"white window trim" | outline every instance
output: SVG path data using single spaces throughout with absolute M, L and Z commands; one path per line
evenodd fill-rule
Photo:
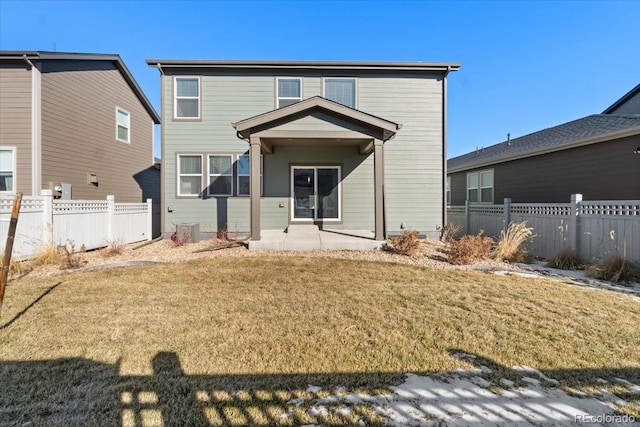
M 234 160 L 234 155 L 230 154 L 225 154 L 207 153 L 207 196 L 214 197 L 232 197 L 234 193 L 234 170 L 233 166 Z M 230 185 L 231 183 L 230 193 L 226 194 L 210 193 L 211 185 L 211 177 L 217 177 L 219 176 L 231 176 Z M 231 170 L 229 174 L 212 174 L 210 166 L 211 166 L 210 159 L 212 157 L 229 157 L 231 161 Z
M 201 80 L 200 76 L 174 76 L 173 83 L 173 119 L 179 121 L 200 120 L 202 115 L 201 110 L 202 107 L 201 102 Z M 178 117 L 177 112 L 178 99 L 198 99 L 198 113 L 197 117 Z M 198 97 L 188 97 L 184 96 L 178 97 L 177 92 L 177 81 L 180 79 L 197 79 L 198 83 Z
M 275 96 L 275 107 L 276 109 L 280 108 L 280 100 L 294 100 L 298 102 L 303 99 L 303 77 L 282 77 L 276 77 Z M 300 97 L 281 97 L 278 95 L 279 91 L 279 80 L 300 80 Z
M 131 116 L 130 112 L 120 107 L 116 106 L 116 129 L 115 127 L 116 135 L 116 140 L 122 142 L 130 144 L 131 142 Z M 126 126 L 128 139 L 124 140 L 119 137 L 118 129 L 120 125 L 118 120 L 120 112 L 127 114 L 127 124 Z
M 466 198 L 468 199 L 470 189 L 476 189 L 478 193 L 478 201 L 472 203 L 494 204 L 494 194 L 495 182 L 494 169 L 485 169 L 467 173 L 466 180 Z M 493 186 L 482 186 L 481 175 L 487 172 L 491 172 L 492 176 Z M 491 201 L 482 201 L 482 190 L 487 188 L 491 188 Z M 478 187 L 469 188 L 469 177 L 476 174 L 478 182 Z
M 358 78 L 354 77 L 335 77 L 327 76 L 322 78 L 322 91 L 323 97 L 327 99 L 325 91 L 326 87 L 325 80 L 329 79 L 330 80 L 353 80 L 354 82 L 354 90 L 355 88 L 354 100 L 355 104 L 354 107 L 348 107 L 351 108 L 357 109 L 358 107 Z M 334 102 L 336 101 L 331 101 Z
M 297 165 L 290 165 L 290 194 L 289 198 L 290 210 L 290 222 L 307 222 L 311 223 L 316 222 L 342 222 L 342 165 Z M 338 218 L 317 218 L 317 209 L 314 209 L 314 218 L 310 219 L 300 218 L 295 218 L 295 211 L 294 207 L 295 203 L 294 196 L 294 169 L 315 169 L 314 175 L 317 177 L 317 169 L 338 169 L 338 193 L 337 197 L 338 205 Z M 318 190 L 317 188 L 318 184 L 317 179 L 315 179 L 314 186 L 314 192 L 316 195 L 315 206 L 318 206 L 317 194 Z
M 17 148 L 14 146 L 2 146 L 1 149 L 3 151 L 12 151 L 12 182 L 13 190 L 4 190 L 0 191 L 1 194 L 12 194 L 16 193 L 17 185 Z
M 198 153 L 181 153 L 176 155 L 176 168 L 177 172 L 176 189 L 176 195 L 180 197 L 199 197 L 202 190 L 202 179 L 203 175 L 202 173 L 203 169 L 202 167 L 203 155 Z M 195 156 L 200 157 L 201 167 L 201 174 L 182 174 L 180 170 L 180 156 Z M 196 176 L 200 177 L 200 192 L 197 194 L 182 194 L 180 191 L 180 176 Z
M 240 174 L 236 166 L 236 182 L 237 186 L 236 191 L 236 197 L 250 197 L 250 192 L 247 194 L 240 194 L 239 192 L 240 186 L 240 182 L 239 178 L 242 176 L 246 176 L 250 178 L 251 174 Z M 261 198 L 263 195 L 263 156 L 261 153 L 260 158 L 260 190 Z M 236 159 L 236 163 L 240 157 L 248 157 L 250 162 L 250 154 L 238 154 Z

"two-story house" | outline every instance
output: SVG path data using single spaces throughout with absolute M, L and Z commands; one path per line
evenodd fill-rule
M 162 161 L 163 195 L 162 224 L 164 233 L 172 233 L 179 223 L 198 223 L 201 232 L 214 233 L 220 229 L 250 235 L 252 241 L 260 241 L 262 230 L 284 229 L 293 224 L 315 224 L 325 230 L 370 230 L 378 241 L 409 228 L 427 235 L 436 235 L 445 218 L 445 187 L 447 74 L 460 68 L 458 63 L 389 62 L 230 61 L 148 59 L 148 64 L 159 69 L 162 82 Z
M 26 195 L 39 195 L 42 189 L 52 189 L 58 197 L 78 199 L 103 199 L 108 195 L 115 195 L 117 202 L 142 202 L 145 194 L 154 190 L 140 188 L 154 180 L 148 178 L 148 170 L 154 170 L 153 143 L 154 125 L 160 123 L 160 118 L 123 62 L 119 55 L 25 51 L 0 51 L 0 194 L 20 192 Z

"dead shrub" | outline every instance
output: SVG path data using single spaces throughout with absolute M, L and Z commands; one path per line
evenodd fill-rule
M 59 251 L 53 244 L 54 243 L 50 243 L 45 245 L 37 252 L 36 256 L 28 261 L 32 266 L 50 265 L 59 264 L 62 257 Z
M 414 256 L 419 253 L 420 245 L 419 236 L 418 231 L 404 230 L 402 235 L 396 237 L 392 237 L 388 239 L 391 250 L 396 253 L 407 256 Z
M 533 236 L 533 228 L 526 227 L 526 220 L 525 222 L 515 223 L 510 223 L 506 231 L 502 230 L 496 246 L 491 255 L 497 261 L 521 262 L 525 262 L 529 255 L 523 247 L 523 245 L 527 240 Z
M 470 264 L 488 257 L 494 244 L 494 240 L 490 237 L 482 236 L 484 230 L 480 230 L 477 235 L 466 235 L 459 239 L 450 241 L 446 245 L 446 250 L 448 254 L 448 259 L 450 263 L 457 265 Z
M 586 276 L 597 279 L 604 280 L 616 283 L 635 282 L 640 281 L 640 265 L 617 254 L 615 254 L 605 259 L 594 266 L 589 266 L 586 270 Z
M 461 225 L 455 223 L 449 222 L 441 229 L 440 236 L 440 240 L 446 243 L 450 242 L 456 239 L 456 238 L 462 229 Z
M 179 234 L 175 232 L 170 237 L 171 246 L 175 247 L 179 247 L 184 245 L 188 242 L 190 238 L 190 234 Z
M 576 270 L 582 268 L 583 264 L 578 255 L 573 252 L 570 248 L 566 247 L 554 257 L 546 264 L 547 267 L 560 269 L 565 270 Z
M 68 239 L 66 244 L 58 246 L 58 251 L 61 257 L 60 262 L 60 268 L 65 270 L 79 268 L 83 264 L 79 252 L 85 252 L 85 248 L 83 244 L 78 252 L 76 251 L 75 242 Z
M 216 236 L 217 240 L 225 241 L 229 241 L 230 240 L 228 234 L 227 228 L 226 227 L 222 227 L 217 229 Z
M 103 249 L 101 254 L 105 257 L 111 257 L 119 255 L 123 253 L 125 246 L 125 245 L 122 241 L 118 240 L 115 241 L 109 242 L 108 241 L 107 247 Z

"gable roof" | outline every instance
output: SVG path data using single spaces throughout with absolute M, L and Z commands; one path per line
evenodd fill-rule
M 640 135 L 640 116 L 598 114 L 589 116 L 520 137 L 450 159 L 447 161 L 448 173 L 452 173 L 532 156 L 610 140 L 635 135 Z
M 145 63 L 160 69 L 164 67 L 173 68 L 209 68 L 254 69 L 265 69 L 332 70 L 382 70 L 405 71 L 441 71 L 446 73 L 459 70 L 461 63 L 447 62 L 388 62 L 366 61 L 303 61 L 269 60 L 186 60 L 164 59 L 147 59 Z
M 244 138 L 248 138 L 254 129 L 260 127 L 291 117 L 307 114 L 317 111 L 323 111 L 347 120 L 353 121 L 382 130 L 384 141 L 391 139 L 401 127 L 401 125 L 390 121 L 340 104 L 319 96 L 315 96 L 299 102 L 274 110 L 255 116 L 248 118 L 232 124 L 237 133 Z
M 604 110 L 602 114 L 610 114 L 614 113 L 616 109 L 617 109 L 636 95 L 640 92 L 640 83 L 628 92 L 606 109 Z
M 155 124 L 161 124 L 160 117 L 118 54 L 71 53 L 40 51 L 3 51 L 0 51 L 0 60 L 18 60 L 31 61 L 60 60 L 109 61 L 114 63 L 114 64 L 139 100 L 152 118 Z

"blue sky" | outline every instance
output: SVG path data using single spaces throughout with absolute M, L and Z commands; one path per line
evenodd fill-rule
M 449 77 L 449 157 L 504 141 L 508 132 L 513 138 L 601 111 L 640 82 L 640 1 L 447 1 L 413 1 L 409 2 L 357 1 L 215 2 L 201 1 L 20 1 L 0 0 L 0 50 L 54 50 L 66 52 L 119 53 L 158 112 L 160 108 L 159 73 L 144 63 L 147 58 L 197 59 L 266 59 L 461 62 L 463 68 Z M 156 132 L 156 155 L 159 151 L 159 132 Z

